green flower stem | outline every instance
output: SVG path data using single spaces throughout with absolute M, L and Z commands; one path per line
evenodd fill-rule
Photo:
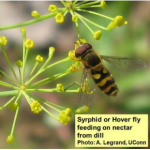
M 52 106 L 45 102 L 43 103 L 50 108 L 51 108 L 56 111 L 58 112 L 62 112 L 60 110 Z
M 3 30 L 15 28 L 26 26 L 39 22 L 50 18 L 56 15 L 58 12 L 54 12 L 56 13 L 52 13 L 45 15 L 39 17 L 41 18 L 35 18 L 37 19 L 30 20 L 26 22 L 15 24 L 11 25 L 3 26 L 0 27 L 0 30 Z
M 1 46 L 2 51 L 5 57 L 10 68 L 17 82 L 18 82 L 17 76 L 16 75 L 14 71 L 10 61 L 6 52 L 4 48 L 4 46 Z
M 15 85 L 18 85 L 11 79 L 13 78 L 11 78 L 4 72 L 0 69 L 0 72 L 8 79 Z
M 42 109 L 52 117 L 58 121 L 59 121 L 59 119 L 55 117 L 55 116 L 42 106 L 41 107 Z
M 18 114 L 20 106 L 20 102 L 21 100 L 20 98 L 19 105 L 16 110 L 15 116 L 13 122 L 12 129 L 11 130 L 11 134 L 9 135 L 13 136 L 15 126 Z M 19 93 L 18 97 L 22 96 L 20 95 Z M 21 92 L 20 91 L 20 93 L 21 93 Z
M 18 94 L 18 90 L 13 90 L 9 91 L 6 91 L 0 92 L 0 97 L 7 96 L 17 95 Z
M 20 79 L 20 84 L 22 82 L 21 77 L 21 71 L 20 67 L 18 67 Z
M 33 76 L 29 81 L 27 81 L 26 85 L 27 85 L 33 81 L 37 76 L 45 71 L 50 68 L 56 65 L 66 61 L 69 61 L 71 59 L 68 57 L 64 59 L 50 65 L 44 68 Z
M 90 8 L 94 8 L 98 7 L 98 8 L 102 6 L 100 5 L 93 5 L 95 6 L 90 6 Z
M 91 11 L 88 11 L 83 9 L 77 8 L 78 9 L 74 8 L 78 11 L 80 11 L 89 13 L 100 16 L 101 17 L 114 21 L 114 18 L 113 18 L 103 15 L 102 14 Z
M 87 19 L 84 17 L 78 14 L 78 16 L 81 18 L 79 19 L 83 19 L 92 24 L 102 29 L 106 30 L 108 29 L 104 27 L 97 24 L 93 22 L 88 19 Z M 82 20 L 82 21 L 83 21 L 84 20 Z
M 1 107 L 0 106 L 0 110 L 4 109 L 6 107 L 14 100 L 16 96 L 13 97 L 6 103 Z M 1 95 L 0 94 L 0 96 L 1 96 Z
M 82 21 L 85 26 L 90 30 L 93 35 L 94 32 L 93 31 L 82 18 L 82 16 L 81 16 L 77 13 L 76 13 L 81 21 Z
M 39 63 L 37 62 L 36 62 L 29 76 L 30 77 L 33 73 L 37 67 Z
M 29 105 L 32 103 L 32 100 L 31 100 L 29 95 L 25 92 L 22 92 L 22 93 L 26 99 Z
M 74 0 L 73 3 L 74 6 L 78 1 L 79 0 Z
M 59 1 L 66 7 L 66 3 L 62 0 Z
M 88 1 L 82 1 L 81 3 L 81 1 L 75 5 L 75 7 L 79 6 L 85 3 L 90 2 Z
M 15 101 L 16 102 L 19 100 L 21 100 L 22 92 L 23 91 L 19 91 L 19 92 Z
M 82 8 L 89 8 L 86 6 L 89 6 L 100 3 L 100 1 L 93 1 L 91 2 L 85 3 L 81 5 L 80 3 L 79 7 Z M 100 8 L 100 5 L 99 6 Z
M 56 88 L 52 89 L 26 89 L 26 92 L 67 92 L 68 93 L 79 92 L 78 88 L 77 90 L 70 90 L 62 91 L 58 91 L 58 89 Z
M 81 39 L 81 36 L 79 26 L 77 22 L 76 23 L 76 27 L 78 35 L 78 39 Z
M 23 71 L 22 76 L 23 76 L 22 79 L 24 83 L 25 72 L 25 68 L 28 55 L 28 52 L 31 50 L 27 49 L 25 51 L 25 56 L 22 57 L 24 57 L 23 62 L 23 66 L 22 73 Z
M 41 72 L 41 71 L 49 62 L 52 58 L 54 53 L 54 51 L 53 50 L 49 50 L 49 53 L 48 58 L 41 68 L 39 70 L 37 73 Z
M 26 51 L 25 44 L 26 38 L 26 34 L 23 34 L 22 32 L 23 44 L 23 54 L 22 58 L 23 60 L 23 64 L 22 68 L 24 68 L 22 70 L 24 70 L 25 66 L 25 61 Z M 24 76 L 23 71 L 22 71 L 21 81 L 22 85 L 24 81 Z
M 49 104 L 57 107 L 62 109 L 66 109 L 66 108 L 56 104 L 49 101 L 47 101 L 41 98 L 34 96 L 36 95 L 28 94 L 29 96 L 40 101 L 40 102 Z
M 66 10 L 63 14 L 65 17 L 68 12 L 69 11 L 67 11 Z
M 15 89 L 19 89 L 17 87 L 3 81 L 0 81 L 0 85 L 6 87 Z
M 66 71 L 62 73 L 57 74 L 51 77 L 46 78 L 41 80 L 37 82 L 32 84 L 29 88 L 33 87 L 31 88 L 36 87 L 37 87 L 48 84 L 49 83 L 62 77 L 72 72 L 69 70 Z

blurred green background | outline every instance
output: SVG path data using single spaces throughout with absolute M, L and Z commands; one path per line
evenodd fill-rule
M 89 113 L 94 114 L 150 114 L 150 2 L 134 2 L 128 1 L 124 2 L 114 1 L 112 2 L 107 2 L 108 7 L 104 10 L 97 8 L 97 12 L 113 17 L 121 14 L 128 22 L 128 24 L 110 31 L 102 31 L 102 36 L 99 42 L 94 40 L 92 35 L 88 29 L 80 22 L 81 35 L 88 41 L 99 54 L 111 56 L 128 57 L 138 58 L 141 59 L 147 63 L 147 68 L 134 72 L 123 72 L 109 68 L 110 72 L 112 73 L 119 88 L 118 96 L 114 98 L 109 97 L 104 94 L 97 88 L 92 98 Z M 40 115 L 36 115 L 32 114 L 26 101 L 23 99 L 15 130 L 15 141 L 11 144 L 7 144 L 4 139 L 9 135 L 14 115 L 14 113 L 10 112 L 7 108 L 1 111 L 0 112 L 0 148 L 50 148 L 48 149 L 55 148 L 75 148 L 74 144 L 75 132 L 74 126 L 75 126 L 74 117 L 67 127 L 61 124 L 53 119 L 45 113 L 41 113 Z M 30 53 L 30 59 L 28 60 L 29 68 L 34 64 L 34 59 L 37 54 L 43 55 L 46 59 L 48 52 L 48 47 L 53 46 L 57 49 L 51 61 L 51 63 L 55 62 L 66 57 L 69 50 L 74 49 L 74 43 L 77 39 L 76 29 L 73 23 L 71 23 L 71 18 L 68 14 L 64 24 L 56 24 L 54 18 L 26 27 L 27 29 L 27 37 L 35 41 L 35 48 Z M 48 5 L 56 3 L 59 6 L 63 6 L 58 2 L 41 2 L 37 1 L 29 2 L 13 1 L 11 2 L 0 2 L 0 26 L 23 22 L 32 19 L 30 12 L 36 9 L 42 15 L 47 14 Z M 15 29 L 0 31 L 0 36 L 6 36 L 8 39 L 7 51 L 12 62 L 14 62 L 22 57 L 22 42 L 20 30 L 19 28 Z M 41 93 L 39 96 L 63 106 L 74 108 L 78 105 L 78 93 Z M 73 82 L 76 81 L 80 82 L 82 72 L 77 72 L 68 75 L 46 86 L 53 89 L 57 83 L 61 83 L 66 87 Z M 72 62 L 68 62 L 57 66 L 44 74 L 43 77 L 49 75 L 49 76 L 65 71 Z M 92 15 L 83 13 L 83 15 L 87 17 L 101 25 L 106 26 L 108 25 L 110 21 L 103 18 L 98 18 Z M 8 67 L 1 51 L 0 52 L 0 67 L 8 72 Z M 1 97 L 0 102 L 0 106 L 9 99 Z M 99 29 L 94 27 L 93 27 L 94 32 Z M 0 86 L 0 90 L 2 91 L 5 89 Z M 76 89 L 77 85 L 71 88 Z M 150 140 L 149 142 L 149 149 L 150 147 Z

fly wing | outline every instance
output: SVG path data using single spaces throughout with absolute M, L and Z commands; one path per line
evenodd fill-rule
M 94 93 L 95 87 L 94 87 L 95 85 L 93 79 L 91 78 L 90 71 L 88 69 L 84 68 L 81 80 L 80 88 L 79 93 L 79 102 L 80 104 L 89 106 L 91 102 L 92 96 L 91 98 L 93 91 Z
M 107 56 L 101 55 L 102 59 L 104 59 L 106 61 L 112 66 L 122 71 L 134 71 L 145 68 L 147 66 L 145 62 L 139 59 L 133 58 L 121 57 L 111 56 Z

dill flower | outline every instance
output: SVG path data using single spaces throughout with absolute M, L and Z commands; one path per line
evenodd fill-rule
M 77 1 L 79 0 L 73 1 L 65 1 L 61 0 L 60 2 L 64 6 L 60 7 L 55 6 L 57 5 L 52 4 L 48 6 L 48 9 L 49 13 L 44 15 L 39 15 L 41 14 L 37 11 L 33 11 L 31 12 L 31 16 L 36 17 L 33 20 L 21 23 L 0 27 L 0 30 L 8 29 L 13 28 L 25 26 L 33 24 L 50 18 L 55 18 L 56 23 L 60 24 L 64 23 L 66 15 L 69 14 L 72 16 L 72 21 L 75 25 L 77 30 L 78 39 L 79 39 L 83 38 L 80 29 L 80 23 L 83 23 L 88 30 L 90 31 L 93 36 L 92 37 L 97 40 L 99 40 L 100 39 L 102 34 L 102 30 L 107 30 L 105 31 L 111 30 L 117 27 L 118 26 L 119 27 L 125 24 L 128 24 L 128 22 L 121 16 L 112 17 L 104 15 L 95 11 L 93 10 L 95 9 L 89 10 L 91 8 L 107 9 L 105 8 L 109 7 L 106 2 L 102 0 L 101 1 L 95 0 L 97 1 L 88 1 L 90 0 L 82 1 Z M 92 17 L 97 21 L 92 21 L 92 19 L 89 19 L 87 14 L 86 17 L 81 14 L 82 12 L 89 14 L 95 15 L 95 17 Z M 104 21 L 102 20 L 105 19 L 110 20 L 110 23 L 105 27 L 100 24 Z M 97 31 L 95 32 L 90 25 L 95 26 Z
M 8 87 L 10 89 L 7 91 L 0 91 L 0 96 L 7 96 L 11 97 L 4 105 L 0 107 L 0 111 L 1 110 L 7 107 L 8 107 L 10 111 L 14 111 L 15 112 L 15 116 L 13 121 L 12 128 L 10 134 L 6 139 L 7 144 L 8 143 L 12 143 L 14 140 L 14 135 L 13 137 L 16 122 L 19 112 L 21 105 L 20 105 L 24 97 L 29 105 L 30 109 L 33 114 L 38 114 L 42 112 L 43 111 L 47 113 L 52 117 L 61 123 L 65 125 L 69 123 L 71 119 L 72 113 L 77 113 L 80 111 L 73 110 L 70 108 L 66 108 L 41 98 L 34 95 L 33 92 L 69 92 L 79 92 L 79 89 L 71 90 L 64 90 L 64 86 L 60 83 L 59 83 L 53 88 L 52 89 L 48 88 L 38 88 L 41 86 L 46 85 L 52 82 L 53 81 L 63 77 L 69 74 L 70 73 L 75 72 L 71 67 L 67 67 L 64 71 L 54 75 L 39 80 L 35 80 L 36 78 L 47 70 L 49 70 L 53 67 L 67 61 L 71 61 L 71 59 L 67 56 L 66 58 L 56 62 L 52 64 L 48 64 L 52 58 L 55 51 L 55 47 L 49 47 L 48 51 L 48 55 L 46 60 L 44 60 L 43 56 L 39 55 L 35 56 L 35 64 L 33 64 L 32 68 L 29 72 L 27 68 L 26 70 L 27 60 L 29 59 L 30 51 L 34 46 L 34 41 L 30 39 L 26 39 L 26 30 L 23 26 L 23 28 L 21 28 L 21 32 L 23 41 L 23 54 L 22 59 L 20 59 L 14 62 L 10 62 L 10 60 L 5 49 L 5 45 L 7 42 L 7 38 L 5 37 L 0 36 L 0 48 L 2 51 L 10 69 L 12 73 L 13 77 L 6 73 L 1 69 L 0 70 L 1 76 L 5 76 L 4 80 L 7 78 L 7 80 L 6 81 L 0 80 L 0 86 Z M 51 108 L 57 112 L 57 114 L 53 115 L 47 108 L 47 107 Z M 14 71 L 13 64 L 16 64 L 17 68 L 18 68 L 19 74 L 16 74 L 16 71 Z M 73 65 L 72 63 L 73 69 L 78 68 L 78 61 L 76 61 Z M 83 113 L 83 110 L 79 112 Z
M 22 27 L 21 31 L 23 42 L 23 53 L 22 59 L 16 60 L 15 63 L 18 69 L 19 74 L 17 74 L 13 67 L 15 62 L 10 62 L 10 60 L 5 49 L 5 46 L 8 42 L 6 37 L 0 35 L 0 48 L 12 73 L 13 79 L 9 74 L 5 73 L 1 68 L 0 71 L 1 75 L 8 79 L 5 81 L 0 80 L 0 85 L 9 88 L 9 91 L 0 91 L 0 96 L 12 96 L 4 105 L 0 107 L 0 111 L 6 107 L 8 107 L 11 111 L 15 111 L 15 116 L 13 121 L 12 128 L 10 134 L 6 139 L 6 142 L 11 143 L 14 141 L 14 131 L 17 118 L 21 107 L 21 103 L 24 97 L 29 105 L 30 109 L 33 114 L 38 114 L 43 111 L 45 112 L 58 121 L 65 125 L 67 125 L 70 121 L 73 113 L 84 113 L 88 112 L 89 108 L 85 105 L 75 110 L 61 106 L 55 104 L 42 98 L 34 96 L 32 92 L 79 92 L 79 88 L 74 90 L 66 90 L 62 84 L 58 83 L 53 89 L 38 88 L 48 84 L 71 73 L 82 70 L 80 63 L 80 59 L 75 57 L 75 51 L 80 43 L 87 43 L 85 39 L 82 39 L 82 32 L 79 25 L 82 23 L 90 31 L 93 38 L 97 40 L 101 38 L 102 34 L 102 30 L 110 30 L 114 28 L 119 27 L 127 23 L 123 17 L 123 16 L 110 17 L 96 12 L 94 9 L 92 11 L 88 8 L 95 8 L 106 9 L 107 5 L 105 1 L 77 1 L 64 1 L 60 1 L 63 6 L 59 8 L 55 5 L 48 5 L 48 13 L 44 15 L 40 15 L 39 11 L 32 11 L 30 16 L 34 17 L 33 19 L 28 21 L 16 24 L 4 26 L 0 26 L 0 30 L 12 29 L 13 28 Z M 64 59 L 58 61 L 52 64 L 48 64 L 52 58 L 55 51 L 55 47 L 49 47 L 48 55 L 46 59 L 40 55 L 35 56 L 35 63 L 29 73 L 26 68 L 31 49 L 33 49 L 35 44 L 33 40 L 29 39 L 26 39 L 26 28 L 21 26 L 27 26 L 51 18 L 55 19 L 56 23 L 59 24 L 63 24 L 68 13 L 72 16 L 70 21 L 74 23 L 78 36 L 78 40 L 75 44 L 75 49 L 68 52 L 68 56 Z M 70 61 L 74 62 L 64 71 L 59 73 L 52 76 L 49 76 L 38 81 L 35 79 L 47 70 L 49 70 L 57 65 L 61 64 L 66 61 Z M 84 92 L 88 94 L 92 94 L 93 93 L 88 86 L 88 85 L 83 83 L 79 86 L 82 86 Z M 83 12 L 89 14 L 95 15 L 98 22 L 93 21 L 86 16 L 82 15 Z M 107 19 L 111 22 L 105 27 L 100 25 L 103 19 Z M 56 115 L 52 114 L 47 107 L 48 107 L 54 110 L 59 114 Z M 97 27 L 94 31 L 90 25 Z

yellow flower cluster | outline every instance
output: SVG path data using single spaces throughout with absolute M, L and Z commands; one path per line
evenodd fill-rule
M 18 67 L 22 67 L 23 64 L 21 60 L 17 60 L 15 63 Z
M 18 103 L 14 102 L 15 103 L 11 103 L 9 106 L 9 108 L 11 111 L 15 111 L 18 107 L 19 106 Z
M 117 16 L 113 19 L 115 20 L 113 21 L 107 26 L 107 30 L 110 30 L 118 26 L 120 27 L 121 26 L 125 24 L 128 24 L 128 22 L 124 20 L 123 16 Z
M 3 46 L 1 45 L 6 45 L 7 43 L 7 38 L 3 36 L 2 38 L 0 35 L 0 45 Z
M 43 62 L 44 58 L 42 56 L 38 55 L 36 57 L 36 61 L 39 63 Z
M 69 108 L 67 108 L 67 109 L 61 112 L 60 112 L 59 116 L 59 120 L 62 124 L 67 125 L 70 121 L 70 119 L 72 115 L 72 110 Z
M 33 41 L 29 39 L 28 38 L 25 42 L 25 47 L 28 49 L 32 49 L 34 46 L 34 41 Z
M 30 106 L 31 107 L 31 111 L 35 114 L 37 114 L 41 112 L 42 111 L 41 104 L 37 101 L 33 101 Z
M 56 87 L 58 91 L 63 92 L 64 92 L 64 86 L 61 84 L 57 84 Z
M 64 22 L 64 18 L 65 18 L 62 13 L 57 13 L 57 16 L 56 14 L 55 19 L 56 23 L 58 23 L 59 24 Z
M 74 112 L 78 113 L 87 113 L 89 111 L 89 107 L 85 105 L 79 108 Z

